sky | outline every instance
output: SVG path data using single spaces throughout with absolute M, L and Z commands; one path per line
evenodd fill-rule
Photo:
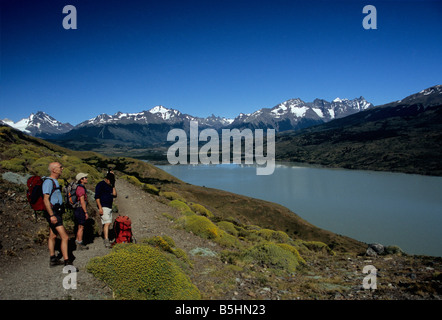
M 250 113 L 265 107 L 270 108 L 289 99 L 296 98 L 309 102 L 317 98 L 331 101 L 337 97 L 351 99 L 362 96 L 376 106 L 400 99 L 442 82 L 442 1 L 378 1 L 364 0 L 340 1 L 250 0 L 141 0 L 102 0 L 0 0 L 0 119 L 19 120 L 39 111 L 44 111 L 58 120 L 75 125 L 102 113 L 113 114 L 119 111 L 135 113 L 161 105 L 195 116 L 206 117 L 212 115 L 233 118 L 240 113 Z M 376 9 L 376 29 L 365 29 L 362 21 L 374 12 L 362 13 L 365 5 L 373 5 Z M 76 8 L 76 29 L 64 29 L 63 24 L 72 12 L 62 13 L 67 4 Z

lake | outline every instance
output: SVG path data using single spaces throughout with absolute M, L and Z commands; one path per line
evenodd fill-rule
M 158 167 L 182 180 L 191 184 L 224 190 L 281 204 L 318 227 L 368 243 L 377 242 L 386 245 L 397 245 L 408 253 L 442 256 L 442 195 L 442 177 L 425 176 L 408 174 L 309 167 L 289 164 L 277 164 L 274 173 L 268 176 L 258 175 L 254 166 L 232 164 L 206 165 L 162 165 Z

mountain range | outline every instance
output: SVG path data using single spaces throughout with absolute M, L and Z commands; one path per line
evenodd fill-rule
M 305 102 L 300 99 L 290 99 L 271 108 L 263 108 L 250 114 L 239 114 L 234 120 L 215 116 L 202 118 L 184 114 L 177 110 L 159 106 L 137 113 L 128 113 L 118 112 L 113 115 L 102 114 L 74 126 L 61 123 L 43 112 L 38 112 L 16 123 L 3 119 L 3 123 L 14 127 L 34 136 L 40 137 L 73 150 L 93 150 L 107 155 L 128 156 L 156 161 L 165 161 L 165 152 L 171 143 L 167 141 L 167 133 L 174 128 L 180 128 L 187 131 L 191 120 L 198 121 L 200 130 L 213 127 L 217 130 L 238 128 L 263 129 L 272 128 L 276 130 L 276 159 L 282 161 L 309 163 L 325 166 L 359 169 L 382 170 L 434 175 L 442 175 L 442 85 L 436 85 L 396 101 L 384 105 L 374 106 L 362 97 L 351 100 L 337 98 L 330 102 L 318 98 L 311 102 Z
M 131 142 L 143 145 L 150 145 L 166 141 L 166 133 L 172 128 L 178 127 L 186 129 L 190 121 L 198 121 L 200 128 L 213 128 L 217 130 L 224 128 L 252 129 L 261 128 L 272 128 L 278 132 L 301 129 L 314 125 L 323 123 L 350 115 L 373 106 L 362 97 L 351 100 L 337 98 L 331 102 L 317 98 L 312 102 L 305 102 L 300 99 L 290 99 L 271 108 L 263 108 L 251 114 L 240 113 L 235 119 L 229 119 L 213 115 L 203 118 L 181 113 L 180 111 L 162 106 L 157 106 L 149 110 L 136 113 L 128 113 L 118 112 L 113 115 L 101 114 L 91 119 L 82 122 L 74 127 L 68 123 L 62 123 L 41 111 L 15 123 L 7 119 L 3 120 L 3 123 L 37 137 L 61 140 L 71 140 L 87 136 L 92 139 L 119 140 L 123 142 Z
M 383 105 L 374 107 L 346 117 L 332 121 L 300 131 L 289 131 L 278 134 L 276 140 L 276 160 L 317 164 L 324 166 L 357 169 L 392 171 L 442 176 L 442 85 L 436 85 L 400 100 Z

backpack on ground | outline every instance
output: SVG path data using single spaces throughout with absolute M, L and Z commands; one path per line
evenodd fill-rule
M 44 181 L 51 178 L 45 177 L 35 176 L 31 176 L 27 181 L 27 188 L 28 186 L 27 195 L 27 199 L 31 206 L 34 211 L 42 211 L 46 210 L 43 198 L 43 193 L 42 186 Z M 52 196 L 53 192 L 57 189 L 55 182 L 51 179 L 53 183 L 53 187 L 50 196 Z
M 74 181 L 74 182 L 69 183 L 66 188 L 66 199 L 65 204 L 66 202 L 66 207 L 75 209 L 76 208 L 80 207 L 80 200 L 79 202 L 76 194 L 76 190 L 79 185 Z
M 129 217 L 127 216 L 118 216 L 115 220 L 113 225 L 116 238 L 114 243 L 125 243 L 134 242 L 134 238 L 132 232 L 131 225 L 131 221 Z

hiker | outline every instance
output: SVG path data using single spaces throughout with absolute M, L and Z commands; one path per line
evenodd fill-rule
M 88 218 L 87 203 L 88 205 L 87 197 L 87 193 L 86 189 L 85 184 L 87 184 L 88 174 L 83 173 L 79 173 L 76 175 L 76 179 L 78 186 L 75 192 L 80 205 L 76 209 L 75 207 L 74 215 L 77 226 L 77 232 L 75 241 L 77 250 L 85 250 L 89 249 L 83 242 L 84 227 L 86 222 Z
M 115 186 L 115 177 L 113 171 L 108 171 L 107 175 L 103 180 L 98 183 L 95 189 L 95 197 L 101 219 L 102 224 L 103 228 L 103 232 L 104 244 L 106 248 L 110 248 L 109 233 L 109 227 L 112 222 L 112 209 L 113 199 L 117 197 L 117 192 Z
M 63 224 L 62 215 L 64 212 L 63 200 L 60 186 L 57 179 L 61 176 L 64 167 L 58 162 L 53 162 L 49 164 L 48 169 L 50 173 L 49 179 L 45 180 L 42 185 L 43 196 L 44 206 L 45 204 L 44 216 L 49 223 L 50 231 L 48 242 L 48 246 L 50 255 L 50 266 L 52 267 L 63 263 L 55 255 L 55 245 L 57 234 L 61 237 L 61 243 L 60 250 L 64 260 L 64 265 L 72 265 L 72 261 L 69 260 L 68 249 L 68 245 L 69 237 Z

